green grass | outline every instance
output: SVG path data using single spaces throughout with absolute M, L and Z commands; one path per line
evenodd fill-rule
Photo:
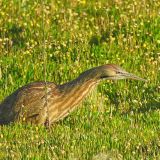
M 70 1 L 66 0 L 60 1 L 45 1 L 43 8 L 41 1 L 25 1 L 11 0 L 11 1 L 0 1 L 0 101 L 21 86 L 27 83 L 34 81 L 44 80 L 44 72 L 45 54 L 47 57 L 47 73 L 46 80 L 60 84 L 70 80 L 76 77 L 83 71 L 92 67 L 108 63 L 112 63 L 119 64 L 128 71 L 147 79 L 148 83 L 127 80 L 123 80 L 116 82 L 102 82 L 80 106 L 80 107 L 64 120 L 57 123 L 49 130 L 41 126 L 32 126 L 16 124 L 0 127 L 0 159 L 55 159 L 84 160 L 108 158 L 117 159 L 160 159 L 160 153 L 160 73 L 160 15 L 159 10 L 160 6 L 160 2 L 156 0 L 153 2 L 148 0 L 144 1 L 117 1 L 107 0 L 95 1 L 76 0 Z M 43 41 L 45 38 L 45 51 Z

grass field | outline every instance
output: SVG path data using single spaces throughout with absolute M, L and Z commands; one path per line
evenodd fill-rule
M 0 127 L 0 159 L 32 159 L 39 160 L 43 159 L 62 160 L 66 159 L 73 160 L 106 160 L 110 158 L 115 159 L 136 160 L 140 159 L 149 160 L 160 160 L 160 50 L 160 0 L 142 0 L 144 1 L 135 0 L 131 1 L 113 0 L 88 1 L 84 0 L 64 0 L 60 1 L 56 0 L 37 1 L 29 0 L 13 0 L 7 1 L 0 1 L 0 101 L 21 86 L 31 82 L 45 79 L 44 73 L 45 67 L 47 71 L 46 80 L 61 84 L 76 77 L 83 71 L 92 67 L 104 64 L 111 63 L 119 64 L 128 71 L 148 80 L 147 84 L 139 81 L 123 80 L 115 82 L 109 81 L 101 83 L 80 106 L 79 108 L 62 121 L 54 124 L 52 128 L 48 130 L 41 126 L 34 126 L 15 124 Z

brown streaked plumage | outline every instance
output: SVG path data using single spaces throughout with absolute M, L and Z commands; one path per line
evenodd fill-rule
M 75 107 L 87 94 L 100 80 L 105 79 L 112 79 L 110 80 L 119 79 L 125 79 L 127 78 L 146 81 L 141 78 L 127 72 L 118 66 L 114 64 L 108 64 L 102 66 L 96 67 L 88 70 L 84 72 L 77 78 L 67 83 L 60 85 L 56 85 L 51 82 L 44 83 L 46 82 L 34 82 L 20 88 L 14 92 L 3 101 L 0 105 L 0 124 L 7 124 L 11 122 L 25 122 L 37 124 L 46 124 L 46 121 L 49 121 L 49 125 L 67 116 L 71 111 L 75 109 Z M 48 108 L 48 116 L 47 113 L 47 106 Z M 47 86 L 47 92 L 45 91 Z M 47 98 L 47 104 L 46 101 L 46 96 Z

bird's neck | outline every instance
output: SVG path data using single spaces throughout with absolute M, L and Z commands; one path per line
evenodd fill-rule
M 51 121 L 55 121 L 63 118 L 67 116 L 70 112 L 74 110 L 75 108 L 87 94 L 97 83 L 101 78 L 100 78 L 98 70 L 95 68 L 88 70 L 87 71 L 82 73 L 79 77 L 69 82 L 58 86 L 59 94 L 56 98 L 54 95 L 56 103 L 52 104 L 55 106 L 51 108 L 50 112 L 54 112 L 55 115 L 57 112 L 60 113 L 56 119 L 53 115 L 51 118 Z
M 94 68 L 83 73 L 77 78 L 67 83 L 63 84 L 59 86 L 59 90 L 61 94 L 61 100 L 65 103 L 62 105 L 68 106 L 72 106 L 70 107 L 77 105 L 87 94 L 97 83 L 99 80 L 97 72 Z
M 66 95 L 66 94 L 71 96 L 72 97 L 71 95 L 76 96 L 75 94 L 79 94 L 78 95 L 86 93 L 90 88 L 96 84 L 99 80 L 100 79 L 97 73 L 97 70 L 93 68 L 93 69 L 88 70 L 84 72 L 77 78 L 71 81 L 66 83 L 59 86 L 60 91 Z

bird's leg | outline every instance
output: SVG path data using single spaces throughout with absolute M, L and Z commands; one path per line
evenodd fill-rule
M 50 125 L 49 118 L 47 117 L 45 122 L 44 125 L 47 129 L 50 129 Z
M 44 123 L 44 125 L 48 130 L 50 127 L 50 122 L 49 117 L 48 106 L 45 107 L 47 107 L 46 110 L 47 108 L 46 115 L 46 119 Z

